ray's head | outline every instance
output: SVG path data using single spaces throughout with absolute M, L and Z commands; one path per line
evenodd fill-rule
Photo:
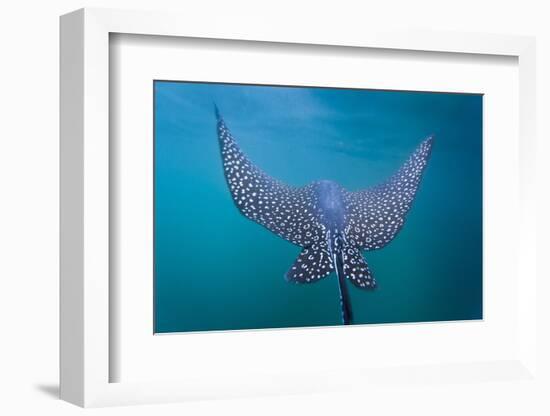
M 322 224 L 335 235 L 343 230 L 345 215 L 345 207 L 343 195 L 344 190 L 339 184 L 333 181 L 325 180 L 315 182 L 315 192 L 318 203 L 318 214 Z

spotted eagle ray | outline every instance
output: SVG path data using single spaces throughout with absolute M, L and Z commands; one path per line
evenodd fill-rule
M 301 187 L 289 186 L 269 176 L 251 162 L 237 144 L 216 106 L 217 129 L 225 178 L 235 205 L 245 217 L 263 226 L 280 237 L 302 248 L 301 252 L 284 277 L 289 281 L 300 284 L 316 282 L 335 271 L 338 281 L 342 320 L 344 325 L 352 323 L 352 310 L 345 279 L 350 280 L 353 285 L 361 289 L 371 290 L 376 289 L 377 283 L 363 256 L 362 251 L 381 249 L 394 239 L 403 226 L 406 215 L 410 209 L 431 152 L 433 135 L 424 140 L 395 174 L 381 184 L 360 191 L 350 192 L 334 181 L 320 180 Z

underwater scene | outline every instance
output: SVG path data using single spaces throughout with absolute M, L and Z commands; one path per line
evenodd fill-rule
M 482 199 L 483 160 L 482 143 L 483 96 L 478 94 L 188 82 L 154 81 L 154 333 L 441 321 L 482 320 Z

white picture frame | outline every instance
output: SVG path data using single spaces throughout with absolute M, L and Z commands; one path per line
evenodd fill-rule
M 518 354 L 499 363 L 487 362 L 458 365 L 451 363 L 419 370 L 420 378 L 430 378 L 435 373 L 447 373 L 466 381 L 476 382 L 468 368 L 486 369 L 492 366 L 520 380 L 537 376 L 536 350 L 536 228 L 534 188 L 535 151 L 535 43 L 532 37 L 454 33 L 353 31 L 332 31 L 312 25 L 307 32 L 293 27 L 283 29 L 265 22 L 243 22 L 237 26 L 221 17 L 215 18 L 207 26 L 188 15 L 100 9 L 83 9 L 61 17 L 61 341 L 61 398 L 83 407 L 189 400 L 194 398 L 229 397 L 286 392 L 318 391 L 347 387 L 327 379 L 341 380 L 341 376 L 358 383 L 376 383 L 396 376 L 396 369 L 384 368 L 369 372 L 369 376 L 344 368 L 338 369 L 325 380 L 319 380 L 316 374 L 295 375 L 283 368 L 279 376 L 243 382 L 235 379 L 233 374 L 219 374 L 215 380 L 192 378 L 182 381 L 111 382 L 110 365 L 117 359 L 110 347 L 110 311 L 113 307 L 109 277 L 112 265 L 109 252 L 110 232 L 110 177 L 109 116 L 109 36 L 114 33 L 261 42 L 277 42 L 283 44 L 326 45 L 338 47 L 375 48 L 461 54 L 503 55 L 517 58 L 519 67 L 520 206 L 517 268 L 522 270 L 522 280 L 517 292 L 518 318 Z

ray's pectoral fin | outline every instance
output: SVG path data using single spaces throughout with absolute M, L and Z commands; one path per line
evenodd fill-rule
M 221 151 L 224 175 L 233 200 L 236 206 L 245 217 L 265 227 L 280 237 L 292 243 L 302 247 L 307 247 L 320 240 L 321 231 L 313 216 L 314 194 L 311 185 L 299 188 L 287 185 L 269 176 L 250 161 L 248 157 L 241 150 L 226 125 L 218 110 L 216 109 L 218 137 Z
M 377 284 L 375 279 L 359 249 L 349 246 L 344 248 L 342 253 L 343 263 L 343 270 L 345 277 L 351 281 L 355 286 L 362 289 L 371 290 L 375 289 Z
M 430 156 L 434 138 L 432 136 L 422 142 L 409 158 L 395 174 L 382 184 L 362 191 L 346 193 L 346 202 L 350 208 L 349 217 L 349 226 L 346 238 L 362 250 L 373 250 L 382 248 L 392 241 L 402 228 L 407 214 L 411 207 Z
M 330 274 L 334 268 L 328 252 L 325 247 L 314 244 L 312 246 L 303 249 L 294 263 L 285 275 L 286 280 L 295 283 L 311 283 L 316 282 Z

